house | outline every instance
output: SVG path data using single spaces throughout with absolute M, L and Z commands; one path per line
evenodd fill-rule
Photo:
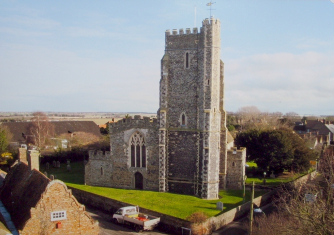
M 13 165 L 7 175 L 0 190 L 0 199 L 10 215 L 13 223 L 21 235 L 34 234 L 32 235 L 41 234 L 99 234 L 98 222 L 93 220 L 85 210 L 85 206 L 79 203 L 65 184 L 59 180 L 51 180 L 38 170 L 38 157 L 39 153 L 36 151 L 31 151 L 27 158 L 29 163 L 27 164 L 22 156 L 26 149 L 20 149 L 20 157 L 21 161 Z
M 316 137 L 316 143 L 321 143 L 326 142 L 330 143 L 334 141 L 334 124 L 329 121 L 316 119 L 317 120 L 304 120 L 301 122 L 295 122 L 295 124 L 294 131 L 298 134 L 305 138 L 308 137 Z

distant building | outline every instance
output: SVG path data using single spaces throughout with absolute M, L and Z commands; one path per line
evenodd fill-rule
M 16 228 L 21 235 L 56 234 L 75 234 L 98 235 L 99 231 L 98 222 L 94 221 L 85 210 L 85 207 L 78 202 L 67 187 L 62 181 L 48 179 L 45 175 L 38 171 L 38 164 L 31 159 L 38 157 L 38 151 L 34 152 L 26 157 L 21 156 L 26 152 L 22 148 L 20 159 L 24 160 L 28 157 L 29 163 L 22 161 L 14 165 L 10 170 L 7 175 L 0 190 L 0 199 L 9 213 Z
M 329 121 L 316 119 L 317 120 L 306 120 L 295 122 L 294 131 L 303 137 L 307 138 L 308 137 L 316 137 L 316 144 L 325 142 L 328 143 L 333 143 L 334 139 L 334 124 Z

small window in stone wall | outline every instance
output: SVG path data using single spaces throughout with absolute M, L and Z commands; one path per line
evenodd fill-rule
M 187 126 L 187 117 L 185 113 L 183 112 L 182 112 L 180 117 L 179 120 L 180 126 L 183 127 Z
M 67 218 L 66 211 L 53 211 L 55 212 L 51 212 L 51 221 L 55 221 L 68 219 Z
M 101 171 L 101 175 L 104 175 L 104 171 L 102 166 L 100 170 Z
M 234 167 L 235 166 L 235 162 L 232 162 L 232 166 Z
M 182 125 L 185 125 L 185 116 L 186 115 L 182 114 Z
M 188 68 L 189 68 L 189 54 L 190 53 L 186 52 L 185 59 L 185 67 Z
M 131 167 L 138 167 L 145 168 L 146 166 L 146 150 L 145 141 L 143 135 L 139 132 L 138 131 L 134 133 L 130 139 L 130 149 Z

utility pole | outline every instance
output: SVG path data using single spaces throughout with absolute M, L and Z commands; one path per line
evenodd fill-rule
M 251 199 L 250 214 L 250 218 L 249 231 L 249 235 L 253 234 L 252 233 L 252 229 L 253 217 L 253 208 L 254 192 L 254 180 L 252 183 L 252 192 Z
M 244 175 L 243 188 L 243 205 L 245 202 L 245 186 L 247 178 L 247 175 Z

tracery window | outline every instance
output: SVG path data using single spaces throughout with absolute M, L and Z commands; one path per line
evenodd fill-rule
M 131 161 L 131 167 L 138 167 L 145 168 L 146 166 L 146 150 L 145 141 L 143 135 L 139 132 L 135 132 L 130 139 L 130 143 Z

